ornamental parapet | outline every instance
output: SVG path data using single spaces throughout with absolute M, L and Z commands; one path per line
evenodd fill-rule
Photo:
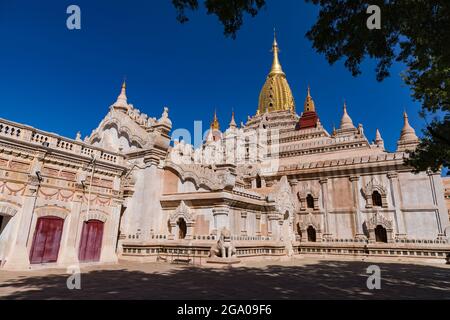
M 98 162 L 106 163 L 116 165 L 123 165 L 124 161 L 124 157 L 122 155 L 115 153 L 106 151 L 100 148 L 94 147 L 83 142 L 65 138 L 55 134 L 36 129 L 32 127 L 16 123 L 2 119 L 0 119 L 0 140 L 20 144 L 26 144 L 26 145 L 49 149 L 59 152 L 78 156 L 84 158 L 91 159 L 91 157 L 95 157 Z
M 312 162 L 308 162 L 289 165 L 284 166 L 280 166 L 279 173 L 284 175 L 286 172 L 304 170 L 320 169 L 329 168 L 331 169 L 343 166 L 348 166 L 362 165 L 370 163 L 381 162 L 393 162 L 404 161 L 408 157 L 406 153 L 396 153 L 386 154 L 382 154 L 370 156 L 360 156 L 341 159 L 329 160 Z

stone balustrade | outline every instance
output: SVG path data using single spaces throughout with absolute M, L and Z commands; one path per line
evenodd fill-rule
M 13 140 L 23 143 L 27 143 L 52 149 L 84 157 L 96 157 L 97 161 L 120 165 L 123 164 L 124 159 L 121 155 L 110 152 L 88 145 L 83 142 L 69 139 L 50 133 L 46 132 L 27 126 L 0 119 L 0 138 L 5 138 Z
M 449 245 L 438 240 L 425 240 L 432 242 L 422 243 L 399 245 L 398 242 L 390 243 L 367 243 L 364 241 L 354 241 L 342 242 L 338 241 L 330 242 L 331 241 L 314 243 L 312 242 L 303 242 L 293 247 L 296 254 L 325 255 L 363 256 L 378 257 L 387 257 L 429 259 L 442 259 L 443 262 L 450 253 L 450 245 Z

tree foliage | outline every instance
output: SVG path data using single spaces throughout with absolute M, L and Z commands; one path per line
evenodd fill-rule
M 236 34 L 243 24 L 244 14 L 248 14 L 253 17 L 256 16 L 260 9 L 265 6 L 265 0 L 204 0 L 204 5 L 206 8 L 208 14 L 216 15 L 224 27 L 224 32 L 226 36 L 236 37 Z M 186 14 L 186 10 L 195 10 L 199 9 L 199 0 L 171 0 L 178 13 L 177 19 L 182 23 L 189 21 L 189 19 Z
M 314 26 L 308 31 L 307 36 L 312 42 L 316 51 L 325 55 L 331 65 L 341 59 L 345 59 L 344 65 L 356 76 L 360 73 L 360 64 L 367 57 L 377 60 L 376 74 L 377 80 L 381 81 L 390 75 L 389 70 L 394 61 L 403 63 L 406 67 L 402 77 L 411 90 L 413 98 L 422 103 L 421 115 L 425 118 L 432 116 L 431 122 L 424 131 L 422 141 L 416 152 L 412 153 L 408 163 L 418 171 L 430 169 L 437 172 L 443 165 L 448 167 L 450 156 L 449 108 L 450 74 L 450 0 L 377 0 L 369 1 L 371 5 L 378 5 L 381 9 L 381 30 L 368 30 L 366 23 L 369 16 L 366 12 L 369 2 L 361 0 L 344 1 L 340 0 L 305 0 L 321 7 L 319 16 Z

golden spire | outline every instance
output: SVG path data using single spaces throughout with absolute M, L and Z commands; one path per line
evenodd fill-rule
M 273 57 L 273 62 L 271 70 L 269 76 L 277 74 L 280 74 L 285 75 L 285 74 L 282 69 L 282 67 L 279 60 L 279 49 L 276 37 L 276 33 L 274 29 L 274 39 L 272 47 Z
M 215 111 L 214 115 L 214 119 L 212 123 L 211 124 L 211 129 L 214 130 L 220 130 L 220 124 L 218 120 L 217 113 L 217 111 Z
M 273 63 L 269 74 L 259 96 L 259 102 L 257 114 L 260 115 L 269 112 L 286 111 L 295 112 L 295 102 L 289 85 L 287 81 L 286 76 L 282 69 L 279 59 L 279 49 L 277 39 L 275 33 L 272 47 L 273 57 Z
M 308 84 L 307 95 L 304 105 L 304 112 L 315 112 L 315 104 L 311 96 L 310 86 Z

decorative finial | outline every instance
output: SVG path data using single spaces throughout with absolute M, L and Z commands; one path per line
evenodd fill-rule
M 113 106 L 116 109 L 122 110 L 125 112 L 127 111 L 128 105 L 126 93 L 126 84 L 125 79 L 123 83 L 122 82 L 121 92 Z
M 312 98 L 311 93 L 310 86 L 308 83 L 307 96 L 304 105 L 304 112 L 315 112 L 315 104 Z
M 378 128 L 376 130 L 376 136 L 375 140 L 376 142 L 381 141 L 383 140 L 381 136 L 381 134 Z
M 406 111 L 406 109 L 403 114 L 404 119 L 404 123 L 398 143 L 397 151 L 402 151 L 413 150 L 417 145 L 419 141 L 419 140 L 413 127 L 410 125 L 408 115 Z
M 344 99 L 343 110 L 343 115 L 341 121 L 340 129 L 354 129 L 355 127 L 352 120 L 348 114 L 347 109 L 347 105 L 345 100 Z
M 232 114 L 232 118 L 230 124 L 230 128 L 237 128 L 237 125 L 235 119 L 235 113 L 233 109 Z
M 409 118 L 407 113 L 405 110 L 403 115 L 404 119 L 404 125 L 401 133 L 401 137 L 400 140 L 417 140 L 418 138 L 416 134 L 414 129 L 411 126 L 409 122 Z
M 282 69 L 282 67 L 279 60 L 279 49 L 277 41 L 275 29 L 274 31 L 274 39 L 272 47 L 273 57 L 273 62 L 271 71 L 269 75 L 270 76 L 278 74 L 285 75 L 285 74 Z
M 384 141 L 378 128 L 376 130 L 376 136 L 374 141 L 375 145 L 379 147 L 380 148 L 384 149 Z
M 211 124 L 211 129 L 216 130 L 220 130 L 220 124 L 218 120 L 217 114 L 217 110 L 215 109 L 214 115 L 214 119 L 212 123 Z

